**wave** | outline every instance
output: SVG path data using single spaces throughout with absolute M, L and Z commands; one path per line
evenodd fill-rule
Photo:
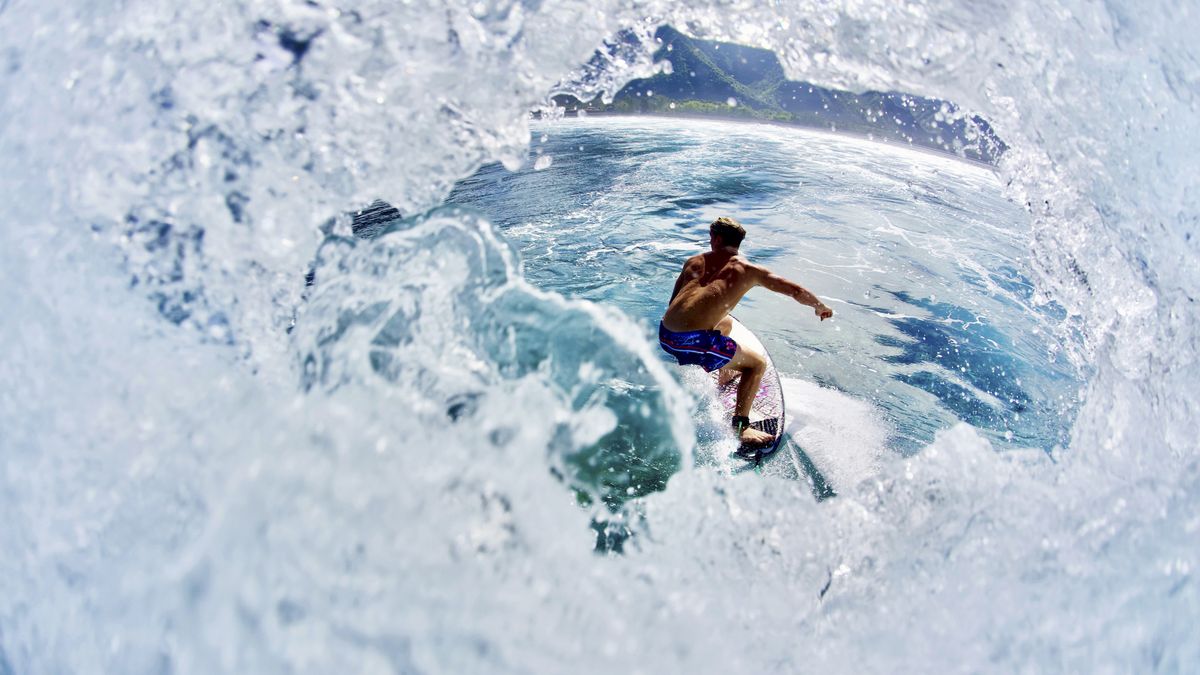
M 480 3 L 438 6 L 269 0 L 186 6 L 149 0 L 116 8 L 18 0 L 0 3 L 0 242 L 0 284 L 5 290 L 0 363 L 0 503 L 10 516 L 0 539 L 0 672 L 198 672 L 363 669 L 418 671 L 892 669 L 897 661 L 955 669 L 1181 669 L 1200 658 L 1187 630 L 1196 618 L 1197 395 L 1197 194 L 1183 178 L 1197 173 L 1195 20 L 1169 3 L 798 4 Z M 538 291 L 523 281 L 520 265 L 484 221 L 467 212 L 433 211 L 457 181 L 490 160 L 516 167 L 528 156 L 529 110 L 561 92 L 587 99 L 655 71 L 653 32 L 659 24 L 777 51 L 788 77 L 851 90 L 900 90 L 948 100 L 985 119 L 1010 146 L 999 167 L 1010 198 L 1033 214 L 1034 301 L 1062 305 L 1075 361 L 1095 365 L 1067 450 L 1054 456 L 996 452 L 967 426 L 950 429 L 914 457 L 882 459 L 875 473 L 818 504 L 802 485 L 691 468 L 691 400 L 661 368 L 635 323 L 611 309 Z M 379 197 L 418 215 L 368 244 L 354 240 L 350 212 Z M 626 526 L 620 555 L 593 554 L 596 531 Z M 323 240 L 329 244 L 307 291 L 302 278 Z

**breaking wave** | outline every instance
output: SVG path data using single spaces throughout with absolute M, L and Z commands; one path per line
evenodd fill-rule
M 0 3 L 0 288 L 4 288 L 0 403 L 0 672 L 514 672 L 578 670 L 891 670 L 898 661 L 951 670 L 1180 670 L 1200 659 L 1190 628 L 1198 620 L 1197 308 L 1197 61 L 1195 12 L 1169 3 L 792 3 L 417 3 L 266 0 L 184 5 L 147 0 L 114 6 L 11 0 Z M 630 319 L 616 309 L 532 288 L 510 246 L 477 214 L 438 207 L 456 182 L 490 161 L 515 169 L 529 156 L 529 111 L 562 92 L 589 99 L 653 71 L 653 30 L 667 22 L 694 35 L 775 49 L 790 78 L 854 89 L 900 90 L 953 101 L 987 120 L 1009 147 L 998 170 L 1008 197 L 1031 213 L 1030 257 L 1037 303 L 1061 305 L 1067 357 L 1092 373 L 1065 451 L 1000 451 L 965 424 L 945 431 L 913 457 L 885 456 L 874 475 L 819 503 L 797 482 L 737 477 L 693 465 L 692 402 Z M 380 197 L 412 215 L 370 241 L 355 238 L 350 212 Z

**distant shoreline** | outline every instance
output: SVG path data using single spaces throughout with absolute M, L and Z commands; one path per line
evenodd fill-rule
M 642 118 L 687 119 L 702 121 L 718 121 L 760 125 L 803 130 L 835 136 L 850 137 L 887 146 L 903 148 L 940 157 L 952 159 L 996 172 L 998 168 L 995 164 L 957 154 L 953 152 L 915 143 L 902 143 L 883 136 L 872 136 L 866 132 L 854 130 L 831 129 L 827 127 L 801 124 L 757 118 L 743 115 L 724 115 L 717 113 L 662 112 L 646 113 L 636 113 L 601 111 L 585 111 L 584 119 L 594 117 L 642 119 Z M 564 118 L 581 119 L 575 110 L 564 112 Z M 540 120 L 544 119 L 539 112 L 533 111 L 534 119 Z

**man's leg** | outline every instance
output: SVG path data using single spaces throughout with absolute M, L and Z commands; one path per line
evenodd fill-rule
M 735 373 L 741 373 L 741 378 L 738 387 L 735 416 L 748 416 L 766 368 L 766 362 L 764 357 L 739 345 L 731 361 L 721 369 L 720 378 L 727 374 L 731 377 Z M 740 438 L 745 443 L 752 445 L 766 445 L 775 437 L 762 431 L 747 427 L 741 430 Z
M 732 367 L 728 364 L 718 370 L 718 385 L 724 387 L 741 372 L 737 369 Z M 728 315 L 716 324 L 715 328 L 723 335 L 729 336 L 732 329 L 732 317 Z

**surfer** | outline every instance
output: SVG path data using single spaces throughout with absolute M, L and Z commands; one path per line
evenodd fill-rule
M 774 437 L 749 426 L 749 414 L 766 366 L 765 356 L 741 347 L 729 336 L 733 323 L 729 314 L 747 292 L 757 286 L 791 297 L 801 303 L 814 308 L 817 316 L 822 320 L 832 317 L 833 312 L 808 290 L 739 255 L 739 247 L 746 233 L 740 223 L 730 217 L 720 217 L 710 225 L 710 251 L 693 256 L 686 261 L 674 287 L 668 307 L 660 323 L 660 346 L 682 365 L 701 365 L 708 373 L 719 369 L 721 381 L 726 382 L 737 374 L 741 375 L 732 423 L 743 444 L 751 447 L 769 444 Z

